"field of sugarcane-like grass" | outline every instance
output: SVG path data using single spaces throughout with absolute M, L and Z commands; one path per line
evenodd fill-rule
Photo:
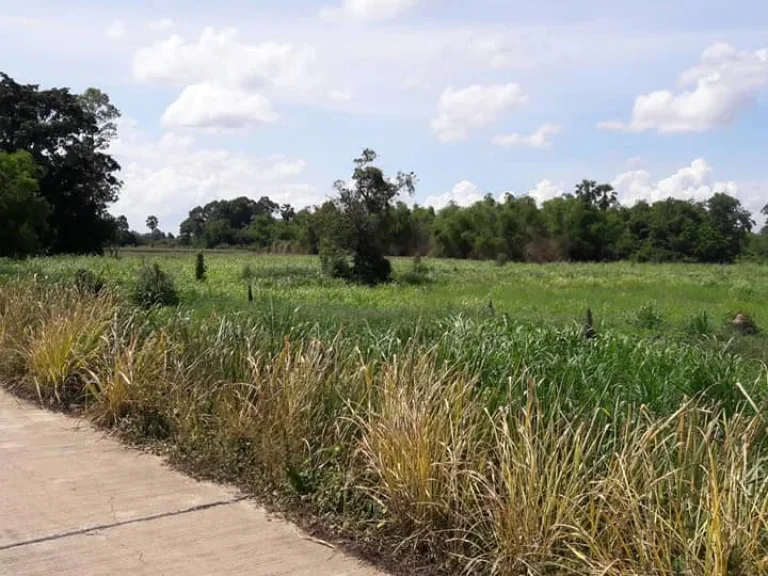
M 77 410 L 132 440 L 163 447 L 175 462 L 198 473 L 237 484 L 285 509 L 315 519 L 326 535 L 354 541 L 360 552 L 379 559 L 396 558 L 401 573 L 496 574 L 633 574 L 752 575 L 768 573 L 768 339 L 758 327 L 768 324 L 768 267 L 742 264 L 733 266 L 609 264 L 498 265 L 480 262 L 395 260 L 395 282 L 372 289 L 322 277 L 317 258 L 208 252 L 206 280 L 195 280 L 195 254 L 144 251 L 113 258 L 62 257 L 0 262 L 0 379 L 13 390 L 49 405 Z M 176 306 L 144 309 L 131 303 L 132 287 L 141 267 L 156 263 L 173 277 L 180 300 Z M 76 283 L 78 269 L 91 270 L 105 284 L 97 294 Z M 584 338 L 585 309 L 592 309 L 596 338 Z M 752 320 L 748 331 L 731 325 L 737 313 Z M 242 272 L 249 265 L 253 302 Z

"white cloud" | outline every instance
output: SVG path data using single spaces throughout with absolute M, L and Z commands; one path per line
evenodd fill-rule
M 510 108 L 524 104 L 528 99 L 518 84 L 508 84 L 504 85 L 489 85 L 485 86 L 475 85 L 457 90 L 451 87 L 447 88 L 442 94 L 438 103 L 438 116 L 432 120 L 431 125 L 439 140 L 446 142 L 456 141 L 465 139 L 471 130 L 485 126 L 493 122 L 501 113 Z
M 704 159 L 693 160 L 692 164 L 679 170 L 674 174 L 657 182 L 652 179 L 650 173 L 644 170 L 633 170 L 619 175 L 611 183 L 616 189 L 620 202 L 630 205 L 642 200 L 653 202 L 673 198 L 696 201 L 704 201 L 715 193 L 722 192 L 738 197 L 739 193 L 738 186 L 733 182 L 712 182 L 711 169 Z
M 680 78 L 680 85 L 691 89 L 678 93 L 667 90 L 661 90 L 638 96 L 635 102 L 631 120 L 628 124 L 612 121 L 598 123 L 598 128 L 609 130 L 627 130 L 637 132 L 652 130 L 663 133 L 701 132 L 732 123 L 740 113 L 754 105 L 760 91 L 768 85 L 768 49 L 749 51 L 739 51 L 729 44 L 719 43 L 711 46 L 702 53 L 699 65 L 684 72 Z
M 461 48 L 472 62 L 478 63 L 493 69 L 502 69 L 520 64 L 524 58 L 522 48 L 517 45 L 513 46 L 510 37 L 500 33 L 492 33 L 490 34 L 483 34 L 470 38 Z
M 547 179 L 544 179 L 537 184 L 536 187 L 528 192 L 528 196 L 534 199 L 539 206 L 545 202 L 552 199 L 565 194 L 565 191 L 561 185 L 558 185 Z
M 106 28 L 105 33 L 108 38 L 115 39 L 119 39 L 125 36 L 127 29 L 125 22 L 119 20 L 114 22 L 113 22 Z
M 342 19 L 347 19 L 371 22 L 390 20 L 400 16 L 414 8 L 419 0 L 342 0 L 341 5 L 325 7 L 321 11 L 321 17 L 331 20 Z
M 602 121 L 595 124 L 596 128 L 606 131 L 620 131 L 625 130 L 625 123 L 618 121 Z
M 517 147 L 521 146 L 539 149 L 549 148 L 551 145 L 551 137 L 557 135 L 561 130 L 561 126 L 556 124 L 548 123 L 543 125 L 531 134 L 527 135 L 516 133 L 505 135 L 500 135 L 493 138 L 492 143 L 497 146 L 504 147 Z
M 469 206 L 483 199 L 485 195 L 474 183 L 465 180 L 456 184 L 451 191 L 440 195 L 427 197 L 424 202 L 424 206 L 431 206 L 439 210 L 447 206 L 451 203 L 464 207 Z
M 170 29 L 174 26 L 174 21 L 168 17 L 163 19 L 153 20 L 148 22 L 147 26 L 149 30 L 155 32 L 159 32 L 166 31 Z
M 713 181 L 711 168 L 704 159 L 700 158 L 668 177 L 655 182 L 649 172 L 642 170 L 634 170 L 618 175 L 611 183 L 616 190 L 620 201 L 624 204 L 631 205 L 639 201 L 654 202 L 672 198 L 695 201 L 705 201 L 715 193 L 726 193 L 740 200 L 743 206 L 750 211 L 759 224 L 764 220 L 759 213 L 768 200 L 768 182 L 760 181 L 741 182 L 729 181 Z
M 332 89 L 328 91 L 328 95 L 330 99 L 339 102 L 343 102 L 350 101 L 353 97 L 351 92 L 347 90 Z
M 306 166 L 304 160 L 278 155 L 259 157 L 229 150 L 198 147 L 192 138 L 166 133 L 157 139 L 151 138 L 137 130 L 134 122 L 124 119 L 120 124 L 119 137 L 113 144 L 111 151 L 123 167 L 121 174 L 124 184 L 120 199 L 111 211 L 115 214 L 125 214 L 134 228 L 142 229 L 147 214 L 157 214 L 163 230 L 176 232 L 178 225 L 191 208 L 214 200 L 242 196 L 251 197 L 265 195 L 280 203 L 289 202 L 297 208 L 315 204 L 321 200 L 314 187 L 300 181 Z
M 318 86 L 320 80 L 316 67 L 316 51 L 308 45 L 298 46 L 289 43 L 269 42 L 250 44 L 241 42 L 237 29 L 229 28 L 218 31 L 214 28 L 207 27 L 196 42 L 190 43 L 180 36 L 175 35 L 140 50 L 133 57 L 133 71 L 136 78 L 143 81 L 183 85 L 206 82 L 244 89 L 253 89 L 267 86 L 288 90 L 308 90 Z
M 178 127 L 191 127 L 235 129 L 246 126 L 275 122 L 279 117 L 272 109 L 270 101 L 260 94 L 208 84 L 195 84 L 186 87 L 179 96 L 166 110 L 162 117 L 162 123 L 167 126 Z

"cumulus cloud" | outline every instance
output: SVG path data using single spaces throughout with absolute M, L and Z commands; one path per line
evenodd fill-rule
M 370 22 L 390 20 L 399 17 L 414 8 L 419 0 L 342 0 L 341 6 L 328 6 L 321 10 L 321 17 L 331 20 L 347 19 Z
M 147 27 L 150 31 L 157 32 L 167 31 L 174 26 L 173 20 L 169 18 L 164 18 L 150 21 L 147 23 Z
M 630 205 L 642 200 L 653 202 L 673 198 L 696 201 L 704 201 L 715 193 L 722 192 L 735 196 L 739 195 L 738 186 L 733 182 L 713 182 L 711 176 L 711 169 L 704 159 L 699 158 L 693 161 L 690 165 L 680 169 L 674 174 L 658 181 L 653 180 L 649 172 L 642 170 L 635 170 L 626 172 L 617 176 L 611 183 L 616 190 L 621 202 Z
M 240 196 L 267 195 L 278 203 L 289 202 L 297 208 L 315 204 L 321 200 L 314 187 L 301 181 L 306 164 L 303 160 L 279 155 L 261 157 L 224 149 L 199 147 L 194 139 L 169 132 L 157 138 L 151 138 L 137 129 L 135 123 L 129 120 L 122 120 L 119 127 L 119 138 L 113 143 L 111 151 L 122 165 L 121 177 L 125 183 L 119 200 L 112 210 L 113 214 L 126 214 L 133 227 L 141 228 L 148 213 L 157 215 L 164 230 L 175 231 L 192 207 L 215 200 Z
M 485 126 L 496 120 L 499 115 L 508 109 L 525 104 L 529 100 L 518 84 L 507 84 L 503 85 L 474 85 L 462 89 L 446 88 L 438 101 L 438 115 L 431 121 L 431 126 L 440 141 L 447 142 L 458 141 L 467 138 L 471 130 Z
M 106 28 L 105 33 L 108 38 L 115 39 L 119 39 L 125 36 L 127 29 L 125 22 L 119 20 L 114 22 L 113 22 Z
M 527 135 L 516 133 L 505 135 L 500 135 L 493 138 L 492 143 L 497 146 L 504 147 L 527 147 L 539 149 L 549 148 L 551 145 L 551 138 L 556 135 L 561 131 L 561 126 L 556 124 L 548 123 L 543 125 L 531 134 Z
M 655 130 L 660 133 L 674 133 L 701 132 L 732 123 L 738 115 L 755 104 L 759 92 L 768 85 L 768 49 L 749 51 L 739 51 L 730 44 L 720 43 L 711 46 L 702 53 L 699 64 L 683 73 L 680 78 L 680 86 L 689 89 L 677 93 L 670 90 L 661 90 L 638 96 L 635 102 L 630 123 L 612 121 L 599 123 L 598 128 L 606 130 L 627 130 L 637 132 Z
M 424 202 L 424 206 L 431 206 L 438 210 L 442 209 L 452 203 L 464 207 L 469 206 L 483 199 L 485 194 L 473 183 L 467 180 L 465 180 L 456 184 L 451 191 L 441 195 L 431 196 L 427 197 Z
M 323 89 L 315 51 L 311 46 L 271 41 L 253 44 L 242 41 L 237 30 L 233 28 L 218 30 L 208 26 L 196 41 L 190 42 L 175 34 L 137 51 L 133 59 L 133 73 L 138 80 L 184 87 L 179 97 L 166 111 L 163 117 L 164 122 L 170 125 L 234 128 L 274 121 L 277 116 L 272 110 L 267 95 L 315 95 L 328 100 L 338 99 L 344 92 Z
M 133 56 L 133 74 L 138 80 L 178 85 L 206 82 L 244 89 L 255 89 L 267 86 L 288 89 L 304 90 L 316 87 L 321 82 L 317 72 L 315 50 L 307 45 L 300 46 L 272 41 L 255 44 L 244 43 L 240 40 L 238 31 L 233 28 L 218 30 L 208 26 L 196 42 L 188 42 L 181 36 L 175 35 L 140 50 Z
M 279 117 L 272 109 L 270 101 L 259 93 L 249 93 L 238 89 L 228 88 L 210 84 L 194 84 L 185 88 L 180 95 L 166 110 L 162 117 L 162 124 L 173 127 L 235 128 L 274 122 Z
M 537 184 L 535 188 L 528 191 L 528 196 L 534 199 L 539 206 L 545 202 L 552 199 L 565 194 L 565 191 L 562 186 L 554 183 L 548 179 L 544 179 Z
M 328 95 L 331 100 L 339 102 L 343 102 L 350 101 L 353 97 L 351 92 L 347 90 L 332 89 L 328 91 Z

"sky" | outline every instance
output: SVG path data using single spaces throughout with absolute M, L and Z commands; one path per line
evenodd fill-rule
M 47 87 L 66 86 L 78 92 L 92 85 L 108 93 L 123 115 L 111 151 L 122 166 L 123 189 L 112 213 L 126 215 L 134 229 L 143 230 L 147 215 L 157 215 L 162 230 L 175 232 L 190 209 L 216 199 L 265 196 L 300 207 L 320 203 L 332 194 L 332 182 L 351 177 L 352 161 L 366 147 L 374 149 L 385 172 L 414 171 L 419 178 L 415 196 L 407 201 L 441 207 L 452 201 L 465 206 L 487 195 L 530 195 L 540 202 L 570 191 L 583 177 L 613 184 L 623 204 L 674 197 L 701 201 L 722 190 L 739 198 L 761 225 L 760 210 L 768 201 L 768 4 L 763 0 L 646 0 L 642 2 L 536 0 L 223 0 L 213 3 L 196 0 L 29 0 L 23 2 L 0 0 L 0 69 L 18 81 Z

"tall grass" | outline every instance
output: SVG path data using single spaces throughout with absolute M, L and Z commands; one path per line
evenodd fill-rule
M 427 566 L 451 574 L 635 574 L 754 575 L 768 572 L 768 451 L 764 429 L 766 369 L 731 353 L 725 346 L 695 346 L 665 338 L 616 335 L 604 330 L 596 340 L 583 340 L 577 326 L 559 329 L 512 322 L 503 317 L 476 320 L 461 316 L 388 330 L 301 321 L 292 313 L 269 308 L 258 314 L 213 314 L 203 317 L 180 310 L 134 310 L 113 293 L 89 294 L 65 287 L 21 281 L 0 285 L 0 377 L 47 401 L 64 404 L 78 401 L 95 421 L 140 441 L 164 443 L 176 460 L 204 475 L 226 480 L 322 518 L 326 526 L 398 556 L 405 574 Z

